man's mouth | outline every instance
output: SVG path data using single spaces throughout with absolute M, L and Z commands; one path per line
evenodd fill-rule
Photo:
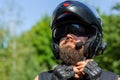
M 67 42 L 63 45 L 65 46 L 73 48 L 75 47 L 75 44 L 71 42 Z

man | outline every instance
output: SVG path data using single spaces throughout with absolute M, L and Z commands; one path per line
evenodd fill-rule
M 120 77 L 116 74 L 112 72 L 108 71 L 103 71 L 98 65 L 92 58 L 95 56 L 100 54 L 104 52 L 106 45 L 102 40 L 103 35 L 102 24 L 100 17 L 96 14 L 96 12 L 85 4 L 77 1 L 65 1 L 58 5 L 53 14 L 51 25 L 52 32 L 53 46 L 53 52 L 56 59 L 59 59 L 63 62 L 59 64 L 53 70 L 46 72 L 44 72 L 38 75 L 35 80 L 120 80 Z

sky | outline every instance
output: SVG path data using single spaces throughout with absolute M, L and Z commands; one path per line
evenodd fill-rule
M 7 13 L 7 8 L 9 4 L 10 6 L 10 4 L 14 6 L 15 12 L 11 15 L 13 16 L 9 18 L 11 18 L 15 17 L 17 14 L 17 18 L 22 21 L 22 24 L 18 26 L 19 28 L 17 29 L 17 33 L 22 33 L 20 32 L 26 31 L 32 28 L 32 26 L 36 24 L 39 20 L 40 22 L 41 17 L 46 14 L 48 14 L 50 17 L 52 14 L 52 13 L 58 4 L 66 0 L 0 0 L 0 10 L 1 10 Z M 85 2 L 94 7 L 98 7 L 100 10 L 102 12 L 106 14 L 110 14 L 111 12 L 111 10 L 110 10 L 112 6 L 114 6 L 118 1 L 120 4 L 120 0 L 79 0 L 79 1 Z M 10 16 L 8 15 L 8 13 L 6 17 Z M 0 15 L 1 17 L 1 13 L 0 11 Z

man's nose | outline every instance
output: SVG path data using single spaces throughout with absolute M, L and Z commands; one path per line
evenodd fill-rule
M 67 40 L 73 40 L 75 38 L 71 35 L 73 34 L 67 34 L 66 37 Z

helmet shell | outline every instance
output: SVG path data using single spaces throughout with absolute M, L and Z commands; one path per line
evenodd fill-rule
M 91 25 L 95 25 L 96 27 L 96 29 L 97 27 L 99 31 L 102 35 L 102 24 L 101 19 L 95 10 L 91 7 L 84 3 L 83 3 L 76 1 L 67 1 L 63 2 L 57 6 L 53 13 L 52 19 L 51 22 L 51 26 L 52 30 L 53 28 L 62 24 L 69 23 L 69 22 L 73 22 L 82 23 L 80 24 L 89 25 L 87 26 L 91 27 Z
M 89 58 L 90 58 L 94 56 L 100 52 L 101 49 L 102 51 L 102 47 L 103 45 L 102 40 L 103 32 L 101 19 L 95 10 L 91 7 L 84 3 L 77 1 L 65 1 L 61 3 L 56 7 L 56 8 L 53 13 L 51 23 L 51 29 L 52 31 L 57 27 L 61 25 L 63 25 L 71 23 L 77 23 L 83 25 L 88 27 L 86 28 L 95 28 L 96 30 L 96 32 L 92 38 L 87 41 L 90 42 L 86 44 L 87 47 L 85 48 L 85 52 L 90 54 L 86 57 Z M 59 59 L 59 47 L 58 49 L 59 40 L 58 40 L 52 36 L 53 42 L 53 52 L 56 58 Z

